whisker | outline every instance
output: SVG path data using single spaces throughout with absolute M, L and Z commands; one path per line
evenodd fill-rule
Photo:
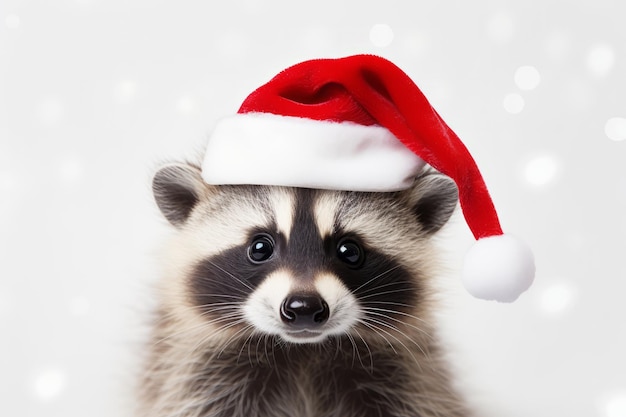
M 352 346 L 353 355 L 352 358 L 352 362 L 351 366 L 354 367 L 355 356 L 356 357 L 358 357 L 359 361 L 360 362 L 362 367 L 364 367 L 358 348 L 354 339 L 349 333 L 346 333 L 346 335 L 350 341 Z
M 355 328 L 355 333 L 356 333 L 363 343 L 368 352 L 368 354 L 370 358 L 370 374 L 373 374 L 374 370 L 373 355 L 368 343 L 365 340 L 359 332 Z M 361 361 L 361 363 L 363 367 L 363 363 Z
M 376 287 L 369 288 L 357 295 L 360 298 L 369 298 L 376 295 L 381 294 L 387 294 L 383 289 L 389 289 L 391 292 L 391 289 L 396 288 L 396 292 L 405 291 L 407 292 L 412 291 L 411 283 L 408 281 L 401 281 L 397 282 L 389 282 L 385 284 L 380 285 Z
M 222 279 L 217 279 L 216 277 L 208 276 L 202 276 L 200 280 L 207 282 L 213 282 L 217 283 L 221 286 L 225 286 L 235 292 L 243 295 L 247 295 L 247 291 L 240 286 L 235 285 L 235 283 L 226 281 Z M 239 282 L 252 291 L 248 284 L 243 281 L 232 274 L 229 274 L 230 277 L 234 277 L 236 281 Z
M 205 327 L 210 330 L 211 325 L 218 322 L 228 320 L 232 320 L 230 319 L 238 317 L 235 315 L 231 315 L 233 316 L 220 318 L 212 321 L 205 321 L 196 325 L 182 329 L 182 330 L 172 333 L 167 336 L 157 340 L 152 344 L 155 346 L 175 337 L 182 335 L 182 334 L 194 332 L 195 330 L 200 329 Z
M 271 363 L 270 360 L 268 349 L 268 340 L 269 336 L 268 334 L 264 334 L 264 336 L 258 340 L 257 345 L 257 351 L 258 353 L 258 347 L 261 340 L 263 340 L 263 345 L 265 357 L 268 363 Z M 257 362 L 261 361 L 260 360 L 260 357 L 257 353 Z
M 239 282 L 253 292 L 253 288 L 247 283 L 230 272 L 226 270 L 217 264 L 209 260 L 208 259 L 208 263 L 220 270 L 229 276 L 233 278 Z
M 376 326 L 374 326 L 371 324 L 362 319 L 359 319 L 358 322 L 363 325 L 367 327 L 378 335 L 387 342 L 387 343 L 396 355 L 398 354 L 398 353 L 392 343 L 382 334 L 381 333 Z
M 231 341 L 238 337 L 239 337 L 239 335 L 253 328 L 253 326 L 252 325 L 248 325 L 240 329 L 228 338 L 222 345 L 223 347 L 221 348 L 216 356 L 217 358 L 221 357 L 221 356 L 228 347 L 230 345 Z M 233 326 L 227 326 L 227 328 L 231 327 Z
M 411 285 L 411 281 L 394 281 L 396 282 L 391 282 L 374 287 L 368 289 L 360 293 L 359 295 L 366 295 L 372 293 L 379 293 L 381 288 L 406 285 L 406 284 Z M 411 288 L 409 287 L 403 287 L 404 290 L 408 290 Z
M 250 346 L 248 343 L 251 339 L 253 337 L 254 333 L 251 333 L 245 340 L 242 344 L 239 354 L 237 358 L 237 362 L 235 363 L 239 364 L 239 361 L 243 352 L 244 347 L 245 349 L 246 344 L 248 344 L 248 357 L 251 367 L 252 365 L 252 364 L 250 352 Z
M 384 305 L 401 307 L 409 309 L 413 309 L 415 306 L 409 304 L 389 301 L 369 300 L 362 303 L 364 306 L 377 305 Z M 431 325 L 427 320 L 400 310 L 389 310 L 395 313 L 407 316 L 423 323 L 429 326 Z M 385 310 L 387 309 L 377 308 L 381 310 Z
M 194 293 L 194 296 L 199 297 L 205 297 L 226 298 L 231 298 L 242 302 L 242 298 L 243 297 L 226 294 L 222 294 L 202 293 Z
M 421 370 L 421 367 L 415 356 L 411 350 L 398 338 L 382 328 L 371 323 L 372 322 L 382 325 L 386 324 L 369 318 L 367 319 L 370 321 L 370 325 L 374 326 L 375 327 L 380 331 L 384 333 L 389 336 L 395 340 L 409 353 L 416 363 Z M 391 326 L 386 325 L 386 327 L 389 327 L 394 328 Z M 395 330 L 399 332 L 397 329 L 393 329 Z M 396 353 L 397 355 L 397 350 Z
M 426 358 L 428 356 L 421 346 L 396 327 L 387 323 L 369 317 L 364 319 L 374 323 L 378 325 L 386 327 L 400 334 L 407 340 L 414 344 Z M 403 346 L 407 352 L 411 355 L 420 369 L 421 371 L 421 365 L 411 350 L 398 338 L 381 328 L 377 326 L 379 330 L 390 336 Z
M 391 268 L 385 271 L 370 279 L 354 290 L 355 294 L 357 292 L 362 288 L 366 286 L 374 281 L 391 272 L 400 267 L 399 266 L 399 265 L 396 266 Z
M 211 328 L 204 337 L 197 342 L 193 350 L 195 351 L 203 346 L 208 341 L 212 340 L 216 334 L 222 333 L 234 327 L 244 324 L 246 324 L 243 329 L 250 327 L 244 319 L 240 319 L 234 320 L 230 320 L 222 320 L 228 324 L 226 324 L 221 326 L 217 328 Z M 237 335 L 241 329 L 234 334 Z
M 199 349 L 203 349 L 207 342 L 209 342 L 215 338 L 215 334 L 222 332 L 234 326 L 245 324 L 245 319 L 237 319 L 237 316 L 233 316 L 230 320 L 226 321 L 230 324 L 216 328 L 210 325 L 206 322 L 199 326 L 195 326 L 191 329 L 187 329 L 176 334 L 179 336 L 187 332 L 195 330 L 204 326 L 207 328 L 206 335 L 195 341 L 194 345 L 189 350 L 186 356 L 182 358 L 181 362 L 190 364 L 187 366 L 193 366 L 193 359 L 196 355 Z M 242 330 L 246 330 L 245 326 Z
M 413 315 L 399 311 L 364 306 L 364 310 L 373 314 L 387 318 L 396 322 L 401 323 L 405 325 L 415 329 L 432 339 L 431 335 L 423 329 L 410 323 L 400 320 L 389 315 L 382 313 L 389 313 L 402 315 L 407 317 L 412 318 L 421 322 L 426 323 L 425 321 Z
M 380 301 L 374 300 L 376 301 L 369 301 L 366 303 L 371 304 L 375 304 L 373 303 L 380 304 L 391 305 L 409 308 L 413 308 L 414 306 L 404 303 L 395 302 L 389 301 Z
M 342 339 L 341 335 L 340 335 L 336 334 L 338 335 L 333 335 L 333 338 L 335 342 L 335 352 L 333 358 L 333 359 L 337 359 L 338 358 L 341 351 L 342 351 L 341 346 L 342 348 Z
M 369 298 L 378 296 L 391 294 L 409 291 L 409 289 L 408 288 L 404 288 L 402 289 L 394 290 L 381 292 L 377 292 L 369 295 L 363 296 L 358 296 L 359 300 L 361 300 Z
M 265 342 L 266 354 L 267 356 L 267 349 L 268 341 L 272 343 L 272 347 L 271 351 L 275 366 L 277 365 L 276 354 L 276 348 L 278 345 L 275 337 L 273 336 L 266 335 Z M 268 358 L 268 363 L 269 361 L 269 356 Z

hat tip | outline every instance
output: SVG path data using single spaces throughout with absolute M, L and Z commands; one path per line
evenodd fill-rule
M 529 246 L 521 240 L 511 235 L 503 235 L 480 238 L 470 249 L 466 255 L 462 277 L 464 286 L 469 293 L 477 298 L 502 302 L 513 302 L 525 291 L 530 287 L 534 280 L 535 272 L 534 256 Z

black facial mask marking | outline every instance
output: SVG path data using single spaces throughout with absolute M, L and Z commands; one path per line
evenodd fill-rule
M 419 302 L 419 288 L 410 273 L 392 258 L 363 243 L 357 233 L 345 233 L 339 229 L 331 236 L 321 237 L 314 219 L 313 208 L 317 191 L 299 188 L 296 192 L 297 205 L 289 239 L 276 232 L 277 226 L 272 224 L 265 228 L 250 231 L 247 244 L 231 248 L 199 262 L 193 269 L 189 282 L 193 303 L 210 316 L 215 315 L 212 306 L 232 303 L 233 308 L 242 303 L 267 276 L 279 269 L 287 269 L 298 280 L 305 284 L 311 283 L 315 276 L 322 272 L 329 272 L 338 277 L 356 297 L 367 312 L 367 307 L 402 312 Z M 338 244 L 346 239 L 358 243 L 362 249 L 364 258 L 362 264 L 355 268 L 340 258 L 337 253 Z M 250 247 L 259 236 L 270 236 L 274 246 L 272 256 L 262 262 L 252 262 L 249 258 Z M 222 312 L 227 310 L 221 309 L 215 311 Z

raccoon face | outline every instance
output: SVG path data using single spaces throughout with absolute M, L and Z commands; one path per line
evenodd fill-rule
M 198 168 L 190 165 L 170 165 L 161 169 L 154 178 L 153 187 L 157 203 L 163 214 L 179 230 L 168 254 L 170 269 L 167 297 L 176 301 L 173 308 L 197 322 L 207 340 L 213 335 L 223 335 L 230 340 L 240 337 L 247 340 L 255 335 L 274 336 L 291 343 L 319 343 L 336 336 L 365 338 L 368 334 L 388 335 L 415 316 L 427 293 L 427 278 L 432 275 L 431 235 L 445 224 L 454 210 L 457 200 L 456 185 L 446 177 L 430 172 L 417 179 L 412 189 L 390 193 L 363 193 L 262 186 L 210 186 L 203 182 Z

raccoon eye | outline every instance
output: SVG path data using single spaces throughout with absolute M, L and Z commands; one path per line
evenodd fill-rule
M 364 254 L 363 250 L 359 244 L 353 240 L 349 239 L 342 239 L 337 246 L 337 255 L 340 260 L 352 268 L 357 268 L 361 266 L 363 262 L 364 258 Z
M 254 263 L 262 263 L 268 260 L 272 255 L 274 251 L 274 242 L 270 236 L 266 235 L 260 235 L 255 237 L 248 249 L 248 259 Z

